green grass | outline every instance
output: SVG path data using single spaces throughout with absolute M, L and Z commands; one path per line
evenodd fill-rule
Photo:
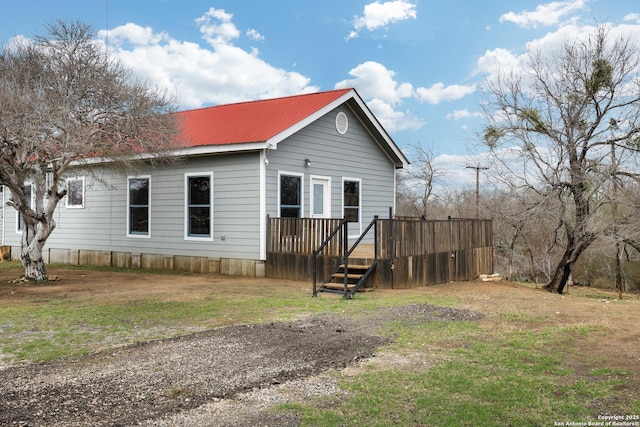
M 628 396 L 631 372 L 607 365 L 607 360 L 596 361 L 577 344 L 596 340 L 606 332 L 602 323 L 549 326 L 547 317 L 516 308 L 497 306 L 493 317 L 493 328 L 482 322 L 452 322 L 444 321 L 416 322 L 390 321 L 375 330 L 395 339 L 379 351 L 407 359 L 407 364 L 392 365 L 372 364 L 355 375 L 334 371 L 344 394 L 301 403 L 283 405 L 276 410 L 299 412 L 304 426 L 547 426 L 558 422 L 595 420 L 597 402 L 606 401 L 611 414 L 639 414 L 640 410 L 638 396 Z M 267 289 L 252 287 L 249 294 L 243 289 L 216 291 L 198 299 L 169 300 L 167 295 L 118 300 L 38 298 L 19 305 L 0 304 L 0 355 L 12 362 L 44 361 L 83 354 L 92 351 L 228 325 L 284 320 L 311 314 L 332 313 L 352 317 L 362 316 L 379 307 L 424 303 L 443 306 L 463 306 L 457 298 L 406 291 L 360 294 L 350 302 L 331 295 L 312 298 L 307 291 L 295 292 L 289 287 Z M 177 397 L 189 390 L 169 390 L 170 396 Z M 580 362 L 589 368 L 577 372 Z
M 0 357 L 12 362 L 41 362 L 63 357 L 76 356 L 101 349 L 168 337 L 235 324 L 245 324 L 285 320 L 308 314 L 333 313 L 354 317 L 362 315 L 378 307 L 424 302 L 424 298 L 408 293 L 401 293 L 384 298 L 374 293 L 358 296 L 351 302 L 332 295 L 312 299 L 309 292 L 293 292 L 287 286 L 280 289 L 253 287 L 249 299 L 242 287 L 234 291 L 214 292 L 204 298 L 181 301 L 167 300 L 167 296 L 143 297 L 134 300 L 113 298 L 103 303 L 99 295 L 94 299 L 78 300 L 71 297 L 65 299 L 40 297 L 32 299 L 21 305 L 0 305 Z M 433 302 L 451 305 L 456 301 L 449 298 L 439 298 Z M 8 268 L 6 263 L 0 263 L 0 268 Z M 9 267 L 16 269 L 15 263 Z
M 574 342 L 592 333 L 598 332 L 598 328 L 565 327 L 513 332 L 507 335 L 484 330 L 469 322 L 452 323 L 438 322 L 418 326 L 396 323 L 388 331 L 399 338 L 390 348 L 422 359 L 428 368 L 396 369 L 368 370 L 354 378 L 343 378 L 341 385 L 348 397 L 339 401 L 324 400 L 304 405 L 282 406 L 280 410 L 292 410 L 301 414 L 306 426 L 544 426 L 559 422 L 596 420 L 592 404 L 604 399 L 616 400 L 622 393 L 623 386 L 629 385 L 628 371 L 604 367 L 592 370 L 589 378 L 575 378 L 573 370 L 564 363 Z M 609 408 L 612 412 L 632 414 L 637 412 L 638 400 L 630 407 Z M 436 354 L 430 351 L 438 344 L 445 344 L 450 350 Z

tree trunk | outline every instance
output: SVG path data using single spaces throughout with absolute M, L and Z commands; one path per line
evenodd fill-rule
M 39 238 L 39 234 L 36 230 L 37 227 L 29 226 L 25 226 L 23 232 L 21 250 L 21 259 L 25 274 L 25 279 L 32 281 L 44 281 L 48 280 L 43 255 L 44 240 Z
M 563 254 L 561 259 L 558 264 L 551 280 L 544 288 L 550 292 L 555 291 L 562 295 L 563 290 L 571 276 L 573 266 L 580 256 L 591 244 L 596 238 L 594 234 L 589 234 L 591 235 L 582 236 L 581 240 L 569 245 Z M 572 243 L 575 240 L 571 239 Z
M 550 292 L 557 292 L 562 295 L 563 290 L 566 285 L 571 273 L 573 262 L 570 261 L 572 249 L 567 248 L 562 257 L 556 268 L 553 276 L 548 284 L 544 286 L 544 289 Z
M 623 286 L 622 281 L 621 262 L 620 258 L 621 250 L 620 243 L 616 241 L 615 258 L 615 280 L 616 288 L 619 294 L 619 299 L 623 299 Z

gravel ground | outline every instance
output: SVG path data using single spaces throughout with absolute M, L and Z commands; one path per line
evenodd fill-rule
M 395 320 L 422 322 L 433 320 L 475 320 L 483 316 L 475 312 L 423 305 L 413 305 L 379 310 L 359 320 L 322 316 L 291 322 L 230 327 L 122 348 L 84 357 L 43 364 L 33 364 L 0 368 L 0 426 L 297 426 L 301 423 L 295 414 L 269 411 L 274 405 L 341 393 L 332 376 L 322 374 L 331 369 L 340 369 L 375 355 L 375 350 L 390 340 L 377 333 L 384 323 Z

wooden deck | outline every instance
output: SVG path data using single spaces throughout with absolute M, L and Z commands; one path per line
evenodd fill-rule
M 375 287 L 399 289 L 455 281 L 476 279 L 480 274 L 493 274 L 493 240 L 492 221 L 485 219 L 468 219 L 424 220 L 420 218 L 380 219 L 376 217 L 360 239 L 364 239 L 349 256 L 349 265 L 372 265 L 375 257 L 374 239 L 378 246 L 377 266 L 371 277 L 371 282 Z M 343 262 L 346 227 L 341 227 L 345 220 L 296 218 L 268 218 L 267 258 L 265 268 L 267 277 L 295 280 L 313 280 L 316 276 L 325 279 L 335 273 Z M 355 242 L 349 239 L 349 246 Z
M 349 258 L 366 259 L 375 259 L 375 249 L 373 243 L 360 243 L 351 254 Z

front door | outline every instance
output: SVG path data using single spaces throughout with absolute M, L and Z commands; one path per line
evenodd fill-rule
M 311 202 L 310 210 L 312 218 L 330 218 L 331 214 L 330 201 L 330 179 L 325 177 L 316 177 L 312 176 L 310 182 L 310 204 Z

